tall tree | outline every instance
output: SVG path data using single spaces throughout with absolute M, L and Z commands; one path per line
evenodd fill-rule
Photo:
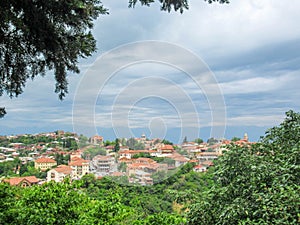
M 187 143 L 188 142 L 187 137 L 188 136 L 185 136 L 182 143 Z
M 120 150 L 120 146 L 119 139 L 117 138 L 115 139 L 114 152 L 118 152 Z

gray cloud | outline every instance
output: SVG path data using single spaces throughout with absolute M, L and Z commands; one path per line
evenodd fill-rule
M 269 126 L 276 125 L 284 116 L 284 112 L 291 108 L 299 111 L 300 107 L 299 77 L 300 69 L 300 26 L 298 26 L 300 2 L 296 0 L 291 0 L 288 4 L 280 0 L 265 0 L 233 1 L 228 5 L 213 4 L 209 5 L 203 1 L 190 1 L 190 9 L 183 14 L 160 12 L 157 3 L 152 7 L 137 7 L 133 9 L 127 9 L 127 1 L 111 0 L 102 1 L 110 10 L 110 15 L 101 17 L 97 22 L 93 31 L 98 42 L 98 53 L 89 59 L 80 61 L 81 75 L 69 75 L 69 94 L 63 102 L 59 101 L 54 91 L 54 81 L 51 74 L 28 83 L 24 93 L 18 99 L 10 99 L 4 95 L 0 99 L 0 106 L 6 106 L 8 114 L 5 118 L 0 120 L 2 133 L 5 134 L 5 129 L 17 127 L 30 130 L 32 126 L 62 129 L 71 127 L 72 123 L 73 98 L 81 79 L 97 58 L 102 56 L 105 52 L 120 45 L 130 42 L 149 40 L 157 40 L 170 42 L 191 50 L 205 61 L 215 74 L 218 85 L 224 95 L 228 118 L 227 122 L 229 126 Z M 76 100 L 81 106 L 80 120 L 83 124 L 92 119 L 98 127 L 109 127 L 111 123 L 111 115 L 112 107 L 116 98 L 131 82 L 151 76 L 164 78 L 179 86 L 191 100 L 195 107 L 199 117 L 201 127 L 210 125 L 211 117 L 210 103 L 206 94 L 213 94 L 214 87 L 204 74 L 200 79 L 204 87 L 198 87 L 192 79 L 177 68 L 183 66 L 188 67 L 191 72 L 199 65 L 182 57 L 173 67 L 157 62 L 131 65 L 116 72 L 115 76 L 110 78 L 101 91 L 101 83 L 95 88 L 86 85 L 85 94 Z M 134 129 L 148 127 L 151 120 L 158 118 L 152 127 L 156 124 L 159 128 L 162 122 L 168 127 L 177 127 L 180 122 L 177 112 L 169 105 L 157 99 L 150 99 L 139 102 L 133 106 L 128 103 L 125 95 L 119 106 L 129 111 L 129 121 Z M 132 88 L 132 93 L 127 93 L 129 97 L 142 93 L 146 93 L 155 87 L 160 90 L 157 94 L 172 92 L 172 87 L 162 82 L 158 82 L 147 85 L 140 85 Z M 95 118 L 91 118 L 87 115 L 85 105 L 90 101 L 94 106 Z M 115 54 L 104 64 L 108 68 L 114 66 L 115 60 L 121 55 Z M 187 108 L 188 103 L 181 95 L 177 99 L 177 104 L 181 104 L 183 108 Z M 186 117 L 190 116 L 190 109 L 180 115 Z M 177 58 L 176 54 L 169 54 L 167 59 Z M 95 68 L 95 76 L 104 76 L 98 73 L 99 68 Z M 134 49 L 135 53 L 143 53 L 143 49 Z M 188 124 L 194 124 L 192 119 Z

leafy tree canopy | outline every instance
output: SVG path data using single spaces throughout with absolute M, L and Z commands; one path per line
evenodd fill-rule
M 61 1 L 52 0 L 48 1 L 38 0 L 21 1 L 13 0 L 3 0 L 0 4 L 0 87 L 0 94 L 2 95 L 4 91 L 11 97 L 21 94 L 27 78 L 33 78 L 40 74 L 44 76 L 46 69 L 54 70 L 56 82 L 55 92 L 59 94 L 61 100 L 67 92 L 67 84 L 66 73 L 69 71 L 79 73 L 77 65 L 79 57 L 89 57 L 96 49 L 96 42 L 90 30 L 93 26 L 93 20 L 102 14 L 107 14 L 107 9 L 104 8 L 99 0 Z
M 190 224 L 279 224 L 298 224 L 300 220 L 300 184 L 299 180 L 300 174 L 300 143 L 299 139 L 300 131 L 300 114 L 292 111 L 288 111 L 285 121 L 278 126 L 268 130 L 260 143 L 250 146 L 240 146 L 232 144 L 229 150 L 221 157 L 217 160 L 214 173 L 215 187 L 207 192 L 202 200 L 190 207 L 188 218 Z
M 189 9 L 189 7 L 188 0 L 159 0 L 161 8 L 162 11 L 166 11 L 170 12 L 172 9 L 176 11 L 180 10 L 180 13 L 183 13 L 183 11 Z M 140 1 L 141 5 L 150 6 L 151 4 L 155 2 L 155 0 L 129 0 L 129 7 L 135 7 L 136 3 Z M 211 3 L 216 2 L 218 2 L 222 4 L 225 3 L 229 3 L 229 0 L 204 0 L 211 4 Z
M 63 1 L 51 0 L 47 1 L 41 0 L 28 0 L 24 1 L 12 0 L 2 0 L 0 3 L 0 97 L 5 93 L 11 97 L 16 97 L 22 93 L 27 80 L 35 78 L 38 75 L 45 75 L 46 70 L 54 70 L 55 80 L 56 80 L 55 91 L 62 100 L 68 92 L 67 71 L 72 72 L 79 73 L 78 62 L 79 58 L 85 58 L 91 55 L 96 49 L 96 41 L 91 32 L 93 25 L 93 21 L 101 15 L 108 14 L 108 10 L 103 6 L 100 0 L 77 0 Z M 171 9 L 183 11 L 183 9 L 188 9 L 188 0 L 159 0 L 162 10 L 170 12 Z M 149 6 L 155 0 L 139 0 L 140 4 Z M 215 2 L 224 3 L 228 3 L 228 0 L 204 0 L 210 3 Z M 136 0 L 129 0 L 129 7 L 134 7 L 138 1 Z M 6 114 L 5 107 L 0 108 L 0 118 Z
M 239 137 L 238 137 L 234 137 L 230 140 L 234 142 L 241 140 L 240 139 Z

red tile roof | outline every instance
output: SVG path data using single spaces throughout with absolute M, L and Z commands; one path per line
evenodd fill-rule
M 53 159 L 49 158 L 39 158 L 35 160 L 35 162 L 40 163 L 55 163 L 57 162 Z
M 173 146 L 171 145 L 165 145 L 160 148 L 163 150 L 174 150 Z
M 69 166 L 84 166 L 82 165 L 87 164 L 91 161 L 88 160 L 85 160 L 81 158 L 75 157 L 70 163 L 69 161 Z
M 196 169 L 200 169 L 204 167 L 201 165 L 197 165 L 193 167 Z
M 3 180 L 5 181 L 3 182 L 6 182 L 10 184 L 11 185 L 18 185 L 22 183 L 24 181 L 26 181 L 31 184 L 35 184 L 39 182 L 39 178 L 38 180 L 35 176 L 29 176 L 25 177 L 15 177 Z
M 70 174 L 71 174 L 72 170 L 73 169 L 69 166 L 65 165 L 60 165 L 57 167 L 53 169 L 59 173 Z

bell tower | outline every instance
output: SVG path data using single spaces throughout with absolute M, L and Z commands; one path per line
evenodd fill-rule
M 246 132 L 244 135 L 244 140 L 248 142 L 248 134 Z

